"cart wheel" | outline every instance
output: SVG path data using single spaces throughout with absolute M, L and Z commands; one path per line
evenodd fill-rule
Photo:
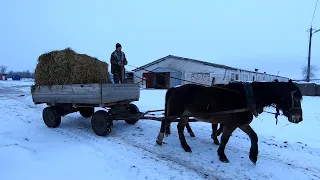
M 101 136 L 105 136 L 109 134 L 112 131 L 113 123 L 111 116 L 105 111 L 104 110 L 100 110 L 96 112 L 95 112 L 92 117 L 91 121 L 91 125 L 93 130 L 97 135 Z
M 82 108 L 80 109 L 80 113 L 83 117 L 87 118 L 91 117 L 94 113 L 94 107 L 89 107 L 87 108 Z
M 133 104 L 129 104 L 129 108 L 128 108 L 131 114 L 135 115 L 139 113 L 140 113 L 140 112 L 137 106 Z M 135 124 L 140 120 L 138 119 L 133 119 L 131 120 L 126 120 L 124 121 L 128 124 Z
M 42 114 L 44 122 L 49 128 L 54 128 L 58 127 L 61 123 L 61 116 L 59 116 L 54 107 L 48 107 L 44 108 L 44 109 Z

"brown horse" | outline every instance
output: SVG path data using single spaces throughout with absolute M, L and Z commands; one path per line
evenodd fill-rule
M 222 132 L 223 126 L 224 125 L 220 123 L 219 129 L 217 129 L 218 127 L 218 123 L 211 123 L 212 125 L 212 131 L 211 138 L 214 142 L 214 144 L 219 145 L 219 140 L 217 138 Z M 195 137 L 195 135 L 191 128 L 190 123 L 189 125 L 189 121 L 186 125 L 187 132 L 189 133 L 191 137 Z M 170 129 L 171 128 L 167 128 L 165 131 L 165 135 L 168 136 L 171 134 Z M 214 84 L 211 86 L 220 87 L 226 86 L 226 84 Z M 169 96 L 171 92 L 172 90 L 173 92 L 174 88 L 170 88 L 167 93 L 166 95 Z M 166 99 L 168 98 L 167 96 Z
M 212 123 L 211 122 L 212 126 L 212 130 L 211 139 L 213 140 L 214 144 L 219 145 L 219 141 L 217 137 L 222 133 L 223 128 L 223 124 L 220 123 L 219 129 L 216 128 L 218 128 L 218 124 Z M 189 123 L 189 121 L 186 125 L 187 132 L 189 133 L 191 137 L 195 137 L 195 135 Z M 227 84 L 216 84 L 211 86 L 215 86 L 222 87 L 226 85 Z M 259 114 L 263 113 L 263 108 L 259 109 L 257 109 L 257 113 Z M 170 129 L 167 129 L 166 136 L 170 135 Z M 274 82 L 279 82 L 278 79 L 275 79 Z
M 298 87 L 290 80 L 289 82 L 254 82 L 250 84 L 244 83 L 231 83 L 223 86 L 229 90 L 215 87 L 208 87 L 192 84 L 188 84 L 175 88 L 169 89 L 166 94 L 165 105 L 165 119 L 161 122 L 161 126 L 159 134 L 157 138 L 157 144 L 161 145 L 165 134 L 170 131 L 170 123 L 179 117 L 179 122 L 177 126 L 180 141 L 183 148 L 186 152 L 191 152 L 191 148 L 187 143 L 184 134 L 184 128 L 188 122 L 190 116 L 198 120 L 214 124 L 223 123 L 223 131 L 217 152 L 221 162 L 230 162 L 224 152 L 227 143 L 231 135 L 236 128 L 239 128 L 249 136 L 251 140 L 251 145 L 249 157 L 251 161 L 255 164 L 257 160 L 258 152 L 258 139 L 257 135 L 249 125 L 253 119 L 253 115 L 257 115 L 257 110 L 275 104 L 278 109 L 282 110 L 284 115 L 287 117 L 289 122 L 298 123 L 302 121 L 302 111 L 301 106 L 302 94 Z M 216 112 L 229 111 L 225 114 L 216 114 Z

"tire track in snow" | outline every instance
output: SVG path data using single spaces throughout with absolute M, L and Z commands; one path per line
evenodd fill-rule
M 101 145 L 105 143 L 112 144 L 112 148 L 122 151 L 123 147 L 116 147 L 119 142 L 120 139 L 115 139 L 112 137 L 100 137 L 94 134 L 90 126 L 90 130 L 82 126 L 81 129 L 75 127 L 80 123 L 87 124 L 81 121 L 84 118 L 75 118 L 71 114 L 71 117 L 63 117 L 62 125 L 59 128 L 49 129 L 65 137 L 90 146 L 102 153 L 103 157 L 106 159 L 110 159 L 110 155 L 108 156 L 104 151 Z M 30 99 L 26 102 L 26 97 L 21 98 L 17 98 L 14 96 L 12 96 L 11 100 L 13 100 L 19 104 L 18 106 L 13 105 L 10 107 L 17 111 L 17 113 L 22 114 L 20 110 L 25 110 L 24 104 L 27 107 L 32 107 L 35 109 L 31 109 L 37 114 L 39 114 L 39 118 L 32 118 L 32 123 L 39 124 L 44 124 L 41 114 L 44 107 L 40 106 L 30 105 L 33 103 L 29 103 Z M 183 176 L 184 172 L 189 173 L 189 169 L 182 167 L 175 163 L 168 163 L 167 161 L 157 157 L 153 157 L 153 154 L 147 154 L 151 152 L 142 151 L 144 154 L 144 159 L 149 158 L 166 165 L 170 168 L 181 173 L 178 174 Z M 195 175 L 191 179 L 199 179 L 200 174 L 194 171 Z M 176 175 L 169 179 L 182 179 Z M 127 151 L 132 151 L 129 146 Z M 141 169 L 137 169 L 138 175 Z M 24 122 L 23 118 L 18 120 Z M 73 122 L 64 122 L 69 120 Z M 126 144 L 123 140 L 122 144 Z M 73 125 L 68 126 L 68 123 Z M 44 128 L 48 128 L 44 125 L 43 126 Z M 135 149 L 137 147 L 131 146 Z M 140 149 L 141 152 L 141 148 Z
M 282 164 L 284 166 L 288 169 L 295 171 L 300 168 L 304 174 L 308 176 L 310 176 L 310 172 L 314 175 L 312 176 L 318 177 L 317 175 L 320 170 L 319 168 L 313 167 L 304 166 L 308 164 L 307 163 L 303 165 L 296 164 L 293 162 L 287 161 L 285 161 L 290 159 L 281 159 L 268 151 L 263 151 L 263 153 L 268 155 L 261 155 L 261 150 L 258 158 L 260 159 L 263 158 L 265 162 L 266 161 L 272 161 L 276 163 Z M 250 145 L 246 147 L 246 145 L 244 146 L 240 143 L 235 140 L 236 142 L 235 146 L 230 147 L 232 148 L 228 148 L 228 151 L 230 151 L 238 155 L 240 151 L 248 156 Z M 127 136 L 127 140 L 128 143 L 134 144 L 139 143 L 134 139 L 136 138 L 128 138 L 131 136 Z M 193 140 L 196 141 L 200 141 L 203 145 L 204 143 L 204 147 L 207 146 L 208 142 L 204 140 L 197 138 Z M 171 136 L 172 136 L 179 141 L 177 133 L 173 129 Z M 246 140 L 250 141 L 247 137 L 241 138 L 236 134 L 232 136 L 235 137 L 240 140 Z M 259 176 L 267 176 L 272 176 L 272 174 L 260 174 Z M 148 124 L 148 126 L 152 126 L 156 128 L 160 128 L 153 125 Z M 293 148 L 288 149 L 296 151 L 297 149 Z M 300 149 L 298 151 L 301 153 L 305 153 Z M 146 148 L 145 147 L 144 145 L 139 145 L 142 147 Z M 179 146 L 183 152 L 184 152 L 180 145 Z M 172 152 L 173 154 L 178 152 Z M 238 172 L 241 172 L 240 168 Z M 213 146 L 214 147 L 213 143 L 211 142 Z M 239 148 L 237 145 L 240 145 Z M 126 137 L 122 137 L 122 138 L 126 138 Z M 266 173 L 268 172 L 264 172 L 262 173 Z M 238 169 L 238 167 L 235 168 Z M 216 148 L 218 147 L 217 145 Z
M 100 146 L 99 148 L 97 145 L 102 143 L 107 142 L 115 144 L 119 144 L 119 140 L 123 142 L 128 145 L 141 150 L 148 153 L 148 157 L 155 160 L 156 161 L 161 161 L 161 162 L 166 164 L 172 168 L 176 170 L 180 171 L 179 169 L 186 169 L 186 170 L 195 172 L 197 174 L 205 179 L 218 179 L 220 180 L 225 178 L 220 177 L 216 177 L 216 175 L 209 171 L 205 169 L 200 167 L 196 167 L 188 165 L 188 162 L 185 162 L 178 159 L 168 154 L 159 154 L 158 152 L 145 148 L 140 144 L 138 145 L 134 143 L 131 143 L 121 138 L 106 136 L 108 137 L 100 137 L 94 134 L 94 132 L 89 130 L 85 128 L 81 129 L 71 129 L 67 128 L 65 129 L 59 128 L 55 128 L 57 129 L 53 129 L 53 131 L 68 137 L 91 145 L 96 148 L 96 146 L 99 151 L 103 152 L 103 151 Z M 171 165 L 168 161 L 174 164 L 175 165 Z

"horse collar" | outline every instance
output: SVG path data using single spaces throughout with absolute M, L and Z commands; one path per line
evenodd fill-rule
M 249 109 L 255 117 L 258 117 L 258 113 L 256 107 L 256 101 L 254 93 L 252 87 L 250 83 L 245 82 L 244 84 L 243 82 L 243 85 L 245 93 L 246 103 Z

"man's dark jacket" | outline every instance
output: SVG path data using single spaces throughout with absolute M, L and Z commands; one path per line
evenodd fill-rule
M 128 63 L 126 57 L 125 58 L 125 53 L 122 51 L 119 52 L 115 50 L 116 51 L 112 52 L 110 60 L 111 66 L 111 73 L 114 75 L 121 75 L 121 65 L 126 65 Z

